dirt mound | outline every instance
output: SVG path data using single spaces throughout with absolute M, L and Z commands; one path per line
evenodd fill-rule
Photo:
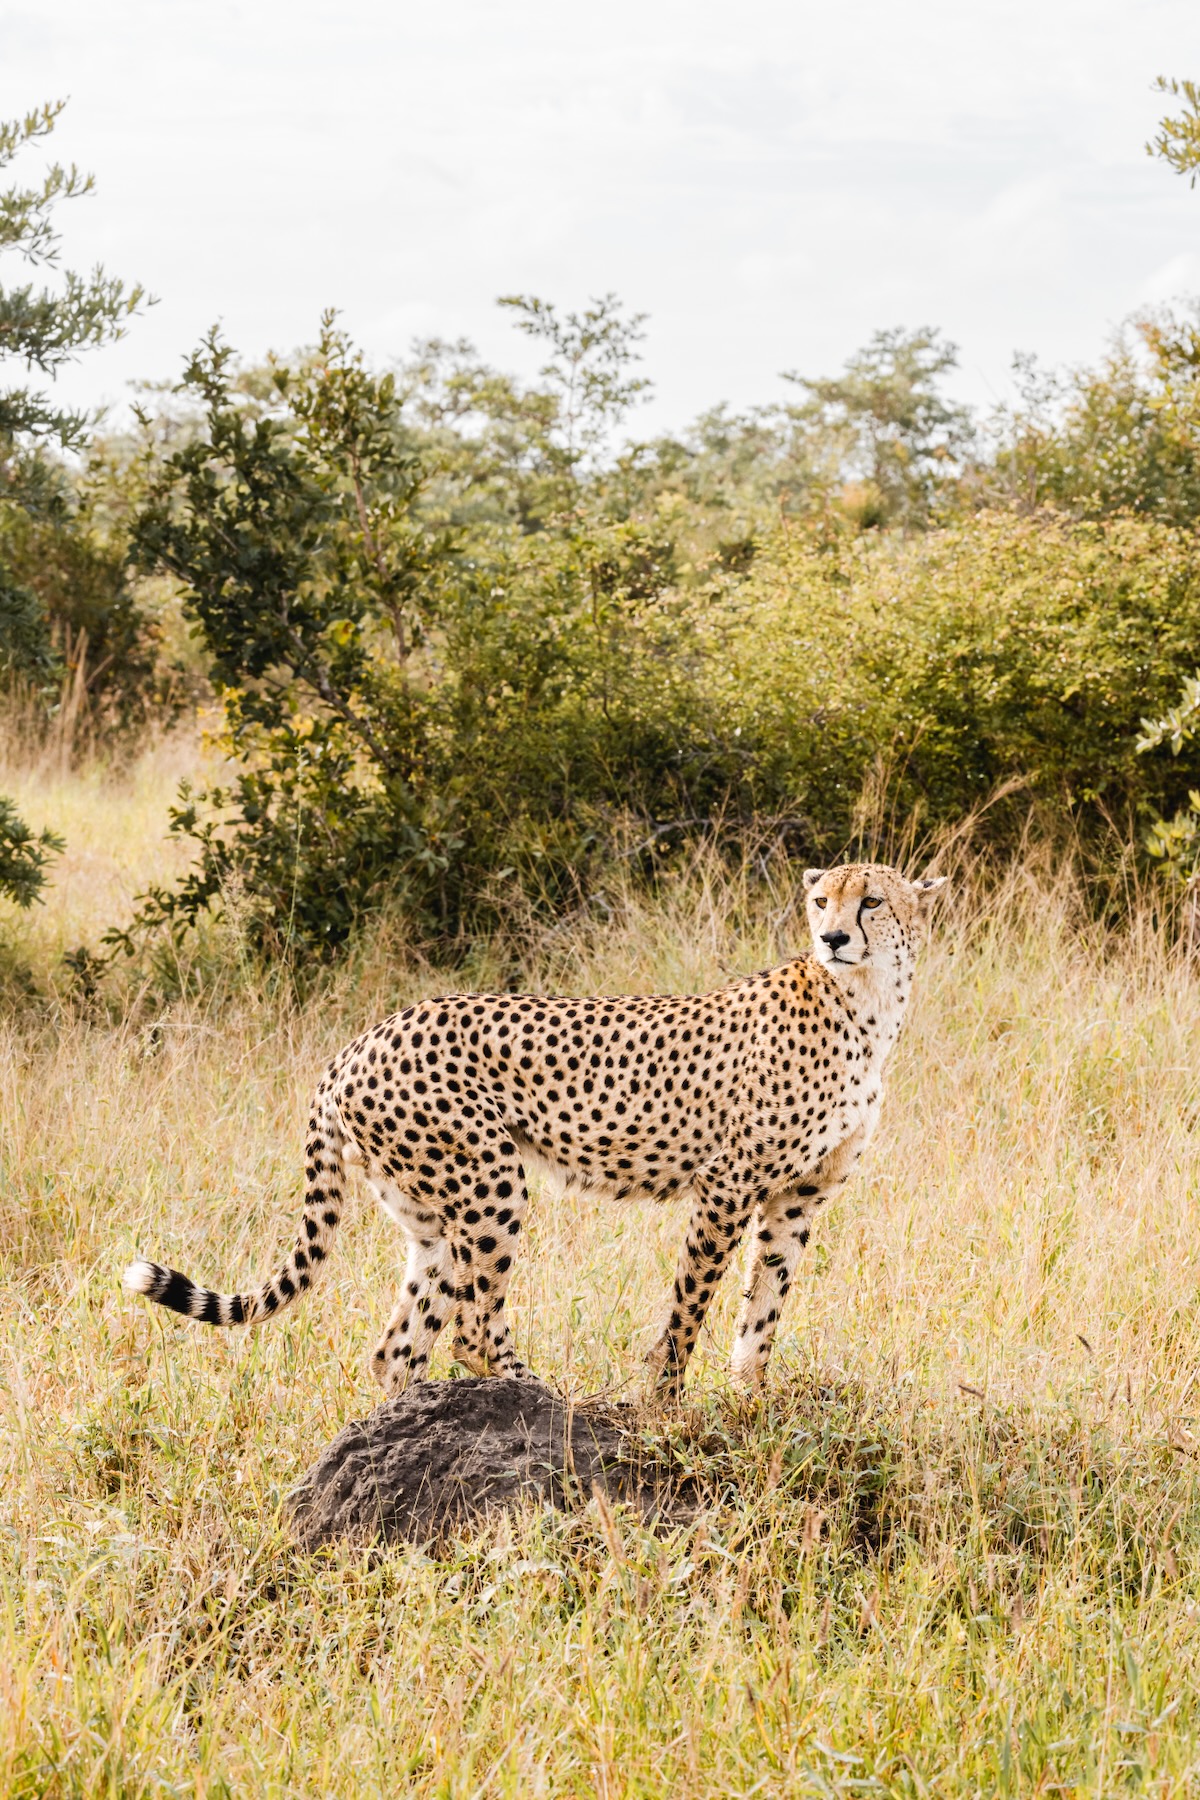
M 339 1538 L 356 1544 L 439 1539 L 450 1529 L 530 1498 L 567 1510 L 588 1500 L 597 1485 L 612 1499 L 635 1507 L 645 1520 L 667 1522 L 690 1517 L 695 1507 L 686 1494 L 671 1488 L 662 1471 L 643 1466 L 631 1435 L 632 1417 L 596 1402 L 568 1403 L 537 1382 L 494 1377 L 420 1383 L 343 1429 L 288 1498 L 294 1536 L 308 1550 Z

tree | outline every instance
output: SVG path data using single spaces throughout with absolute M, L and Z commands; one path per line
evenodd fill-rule
M 60 853 L 65 846 L 61 837 L 47 829 L 37 835 L 20 818 L 10 800 L 0 796 L 0 893 L 27 909 L 39 896 L 46 879 L 46 867 L 53 856 Z
M 648 379 L 629 374 L 630 364 L 640 358 L 635 346 L 644 339 L 645 314 L 624 315 L 618 297 L 611 293 L 594 299 L 583 312 L 560 314 L 552 303 L 530 296 L 503 296 L 498 304 L 516 311 L 518 330 L 549 347 L 550 357 L 539 372 L 546 393 L 555 401 L 546 437 L 550 458 L 562 475 L 573 481 L 582 470 L 594 467 L 614 428 L 652 385 Z
M 36 370 L 50 381 L 81 350 L 119 339 L 146 296 L 140 285 L 129 288 L 98 266 L 88 278 L 64 271 L 58 290 L 29 283 L 19 286 L 0 286 L 0 358 L 24 363 L 27 373 Z M 94 177 L 55 162 L 37 185 L 12 187 L 0 195 L 0 253 L 15 253 L 31 266 L 58 270 L 61 240 L 53 219 L 57 205 L 93 191 Z M 32 443 L 49 442 L 65 448 L 80 445 L 90 422 L 86 414 L 56 406 L 46 393 L 21 385 L 0 390 L 0 472 L 11 488 L 15 478 L 14 458 Z M 0 170 L 6 169 L 23 148 L 51 134 L 66 102 L 57 100 L 16 120 L 0 121 Z
M 29 266 L 60 274 L 58 286 L 0 283 L 0 363 L 23 365 L 27 377 L 36 372 L 50 381 L 78 351 L 117 339 L 146 296 L 140 287 L 129 288 L 98 266 L 89 277 L 59 271 L 60 239 L 53 216 L 58 205 L 91 192 L 94 178 L 55 162 L 32 186 L 13 185 L 0 192 L 0 254 L 13 254 Z M 44 680 L 57 664 L 44 600 L 13 566 L 12 540 L 28 538 L 30 521 L 61 522 L 71 509 L 63 468 L 45 453 L 79 447 L 88 427 L 87 415 L 55 405 L 51 397 L 26 382 L 0 387 L 0 673 Z M 7 801 L 0 801 L 0 891 L 28 906 L 43 883 L 48 857 L 62 845 L 49 833 L 36 837 L 25 828 Z M 7 169 L 19 152 L 52 132 L 65 102 L 51 102 L 17 120 L 0 121 L 0 171 Z
M 1099 368 L 1072 370 L 1065 378 L 1044 374 L 1030 357 L 1016 358 L 1020 405 L 997 414 L 995 455 L 972 470 L 969 483 L 984 499 L 1036 507 L 1047 504 L 1086 517 L 1099 517 L 1125 510 L 1145 513 L 1189 527 L 1200 517 L 1200 315 L 1193 306 L 1191 318 L 1165 312 L 1138 316 L 1117 334 Z M 1157 136 L 1144 149 L 1195 184 L 1200 168 L 1200 83 L 1158 77 L 1155 91 L 1184 99 L 1180 115 L 1162 118 Z
M 1200 168 L 1200 84 L 1189 80 L 1180 80 L 1159 76 L 1155 84 L 1156 91 L 1184 98 L 1184 110 L 1176 117 L 1164 117 L 1160 122 L 1158 135 L 1145 145 L 1146 153 L 1164 161 L 1178 173 L 1189 176 L 1189 186 L 1195 187 Z
M 1164 117 L 1157 137 L 1146 145 L 1147 154 L 1161 158 L 1179 174 L 1189 174 L 1189 185 L 1194 188 L 1200 167 L 1200 83 L 1158 77 L 1156 91 L 1184 96 L 1185 110 L 1176 118 Z M 1169 820 L 1161 816 L 1152 821 L 1146 846 L 1174 875 L 1193 883 L 1200 872 L 1200 791 L 1190 790 L 1187 810 L 1181 809 Z M 1145 719 L 1137 750 L 1148 753 L 1167 743 L 1175 756 L 1200 730 L 1200 671 L 1186 682 L 1176 706 L 1158 719 Z M 1167 354 L 1185 370 L 1188 382 L 1190 441 L 1193 464 L 1200 463 L 1196 448 L 1200 415 L 1200 329 L 1192 326 L 1181 343 L 1167 336 Z
M 1163 312 L 1136 317 L 1116 335 L 1099 366 L 1060 373 L 1043 371 L 1032 357 L 1017 357 L 1015 367 L 1020 400 L 1015 407 L 998 409 L 992 427 L 992 455 L 969 469 L 965 487 L 986 503 L 1035 508 L 1047 505 L 1079 517 L 1098 518 L 1129 510 L 1190 528 L 1200 516 L 1200 316 Z
M 372 376 L 328 312 L 316 350 L 295 369 L 273 365 L 273 404 L 239 391 L 230 350 L 212 330 L 187 366 L 182 387 L 204 408 L 195 433 L 158 465 L 131 523 L 131 550 L 141 570 L 172 576 L 207 652 L 212 677 L 224 700 L 228 747 L 243 767 L 231 787 L 183 793 L 171 829 L 198 845 L 198 865 L 177 889 L 149 894 L 137 922 L 183 930 L 220 899 L 232 874 L 242 883 L 253 908 L 252 933 L 263 948 L 334 950 L 381 888 L 436 882 L 446 863 L 430 804 L 420 811 L 413 788 L 421 773 L 411 725 L 427 673 L 429 634 L 453 537 L 424 524 L 413 511 L 423 473 L 400 424 L 395 378 Z
M 787 372 L 784 377 L 805 390 L 810 398 L 800 406 L 789 409 L 802 437 L 809 439 L 809 461 L 827 471 L 826 479 L 859 484 L 857 503 L 864 524 L 918 526 L 927 522 L 940 486 L 956 473 L 959 458 L 971 439 L 970 411 L 945 399 L 939 390 L 940 377 L 957 365 L 957 349 L 932 328 L 908 332 L 898 329 L 878 331 L 863 350 L 851 357 L 840 377 L 814 379 Z
M 328 314 L 317 346 L 248 395 L 227 348 L 213 332 L 188 365 L 183 387 L 201 411 L 177 449 L 155 458 L 129 533 L 138 568 L 176 581 L 224 704 L 227 748 L 240 766 L 231 784 L 180 798 L 171 827 L 199 853 L 181 885 L 146 895 L 132 929 L 185 931 L 236 891 L 249 938 L 299 972 L 344 943 L 363 916 L 391 896 L 423 930 L 458 937 L 490 914 L 498 875 L 525 876 L 538 895 L 578 894 L 574 873 L 596 839 L 600 809 L 635 808 L 647 766 L 677 813 L 678 748 L 642 704 L 676 679 L 665 643 L 682 641 L 667 614 L 674 547 L 658 533 L 605 513 L 601 477 L 578 465 L 637 388 L 626 373 L 615 302 L 589 343 L 569 319 L 555 340 L 572 363 L 562 391 L 532 390 L 510 494 L 526 485 L 528 449 L 558 454 L 554 507 L 447 524 L 446 501 L 469 518 L 466 450 L 455 466 L 465 489 L 428 500 L 428 461 L 449 456 L 446 420 L 472 444 L 479 410 L 525 400 L 516 384 L 483 380 L 458 347 L 423 360 L 428 374 L 373 375 Z M 499 471 L 499 444 L 489 444 L 481 474 L 490 491 Z M 600 379 L 588 362 L 593 350 L 607 363 Z M 430 426 L 423 445 L 414 423 L 423 414 Z

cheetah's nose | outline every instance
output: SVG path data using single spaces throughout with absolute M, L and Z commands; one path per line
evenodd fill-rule
M 822 941 L 835 953 L 845 944 L 850 941 L 849 934 L 843 931 L 833 931 L 821 934 Z

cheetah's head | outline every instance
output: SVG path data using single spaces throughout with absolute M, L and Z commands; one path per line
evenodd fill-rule
M 928 877 L 912 881 L 886 865 L 852 864 L 827 870 L 810 868 L 803 876 L 809 923 L 817 959 L 832 972 L 867 966 L 883 971 L 899 970 L 913 958 L 921 927 L 927 918 L 935 896 L 945 885 L 946 877 Z

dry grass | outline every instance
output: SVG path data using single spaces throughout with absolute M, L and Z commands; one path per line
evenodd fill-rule
M 35 1794 L 733 1795 L 1193 1792 L 1200 1780 L 1200 1500 L 1196 1480 L 1200 993 L 1146 923 L 1107 943 L 1087 924 L 1067 871 L 1018 871 L 990 898 L 962 891 L 929 952 L 872 1156 L 800 1275 L 761 1407 L 735 1401 L 722 1376 L 736 1293 L 719 1296 L 682 1413 L 645 1422 L 698 1472 L 712 1503 L 698 1525 L 660 1541 L 627 1520 L 510 1519 L 445 1556 L 298 1558 L 280 1537 L 279 1498 L 329 1435 L 375 1399 L 364 1364 L 397 1282 L 397 1235 L 364 1201 L 351 1212 L 320 1293 L 257 1335 L 202 1333 L 121 1297 L 118 1272 L 138 1248 L 227 1286 L 256 1274 L 289 1242 L 298 1204 L 300 1131 L 311 1082 L 331 1050 L 367 1019 L 445 983 L 380 934 L 332 993 L 299 1009 L 252 992 L 101 1024 L 57 1006 L 11 1016 L 0 1039 L 0 1791 Z M 536 1197 L 512 1292 L 517 1345 L 539 1372 L 576 1393 L 639 1383 L 640 1360 L 683 1226 L 679 1214 Z M 775 900 L 701 870 L 656 906 L 625 895 L 609 922 L 577 925 L 526 947 L 529 978 L 569 989 L 697 988 L 771 961 Z M 65 884 L 22 932 L 35 967 L 112 918 L 154 864 L 167 782 L 153 765 L 122 786 L 44 774 L 19 788 L 28 817 L 65 828 L 74 846 Z M 496 952 L 482 945 L 472 976 L 483 981 Z
M 164 880 L 187 864 L 185 848 L 164 836 L 168 813 L 182 775 L 195 775 L 202 757 L 194 738 L 184 732 L 156 744 L 118 775 L 99 756 L 73 771 L 67 743 L 52 735 L 34 743 L 34 723 L 17 712 L 0 731 L 0 792 L 13 799 L 26 822 L 38 829 L 48 826 L 66 839 L 66 853 L 52 867 L 50 903 L 25 913 L 0 897 L 0 939 L 5 961 L 31 968 L 43 988 L 57 985 L 62 954 L 88 942 L 94 947 L 105 929 L 128 921 L 134 897 L 153 879 Z

